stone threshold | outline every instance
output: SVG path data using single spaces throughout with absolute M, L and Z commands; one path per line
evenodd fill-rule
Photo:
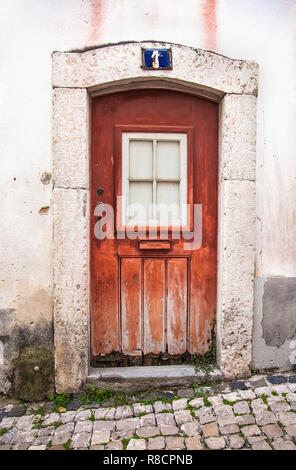
M 183 387 L 191 386 L 195 383 L 200 384 L 221 382 L 223 380 L 223 376 L 221 372 L 218 368 L 214 368 L 212 372 L 206 372 L 191 365 L 169 365 L 167 366 L 142 366 L 124 367 L 102 368 L 90 368 L 86 383 L 95 386 L 99 389 L 102 388 L 108 388 L 115 391 L 127 392 L 132 391 L 144 391 L 151 388 L 156 388 L 160 389 L 170 387 Z

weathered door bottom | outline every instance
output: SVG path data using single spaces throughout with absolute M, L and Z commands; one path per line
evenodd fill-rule
M 118 367 L 141 366 L 168 365 L 173 365 L 190 364 L 194 363 L 196 359 L 196 355 L 192 355 L 189 353 L 171 355 L 167 353 L 154 354 L 152 353 L 145 355 L 135 356 L 127 355 L 117 352 L 106 355 L 102 355 L 94 356 L 92 362 L 92 367 Z

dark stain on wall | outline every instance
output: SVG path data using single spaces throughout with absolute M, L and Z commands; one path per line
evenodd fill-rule
M 286 340 L 291 340 L 296 337 L 296 278 L 270 278 L 264 283 L 263 306 L 263 316 L 262 321 L 263 337 L 267 345 L 279 347 L 283 345 Z
M 9 381 L 11 385 L 9 392 L 10 395 L 25 401 L 37 401 L 45 399 L 54 392 L 54 365 L 53 342 L 53 322 L 44 319 L 33 322 L 19 325 L 17 319 L 17 312 L 13 309 L 0 309 L 0 340 L 4 345 L 4 368 Z

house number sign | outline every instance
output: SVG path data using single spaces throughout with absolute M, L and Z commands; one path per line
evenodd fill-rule
M 142 68 L 151 70 L 172 70 L 172 53 L 171 49 L 146 49 L 142 48 Z

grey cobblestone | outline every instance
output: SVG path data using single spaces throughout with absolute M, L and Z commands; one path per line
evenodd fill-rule
M 288 411 L 292 408 L 290 406 L 287 402 L 283 401 L 280 401 L 270 404 L 270 407 L 273 412 L 276 413 Z
M 109 442 L 110 438 L 110 431 L 104 430 L 105 431 L 101 430 L 102 431 L 94 431 L 92 435 L 91 441 L 91 445 L 105 444 Z
M 240 449 L 244 446 L 245 440 L 238 434 L 234 434 L 236 435 L 231 435 L 229 439 L 229 444 L 232 449 Z
M 89 420 L 83 420 L 85 421 L 80 421 L 76 422 L 75 431 L 75 433 L 90 432 L 93 430 L 93 422 Z M 73 423 L 69 423 L 67 424 L 71 424 Z M 65 424 L 64 426 L 66 426 Z
M 165 436 L 178 434 L 179 430 L 177 426 L 176 425 L 172 425 L 168 424 L 169 425 L 163 425 L 160 427 L 161 433 L 161 434 Z
M 154 426 L 154 427 L 147 426 L 141 428 L 141 427 L 136 430 L 136 434 L 140 437 L 147 438 L 156 436 L 160 434 L 160 432 L 159 428 Z
M 114 431 L 115 429 L 115 422 L 113 421 L 98 420 L 98 421 L 93 422 L 93 430 L 94 432 L 99 431 Z
M 126 419 L 120 420 L 116 422 L 116 430 L 120 431 L 124 430 L 125 431 L 136 430 L 136 428 L 140 426 L 140 422 L 139 418 L 130 418 Z
M 112 441 L 108 443 L 105 448 L 107 450 L 123 450 L 123 445 L 121 441 Z
M 146 426 L 154 426 L 156 423 L 155 415 L 152 413 L 148 413 L 150 414 L 145 415 L 140 418 L 140 425 L 141 427 Z
M 128 444 L 127 446 L 127 450 L 146 450 L 146 441 L 143 439 L 131 439 Z
M 171 425 L 175 426 L 176 424 L 174 416 L 174 414 L 170 413 L 160 413 L 156 415 L 157 426 L 167 425 Z
M 251 411 L 250 410 L 248 402 L 244 401 L 240 401 L 236 403 L 235 403 L 233 407 L 233 409 L 234 413 L 239 414 L 247 414 Z
M 265 411 L 254 414 L 256 415 L 255 416 L 255 419 L 258 426 L 264 426 L 269 424 L 273 424 L 277 422 L 277 420 L 275 414 L 271 412 Z
M 36 414 L 42 403 L 22 406 L 22 416 L 7 416 L 7 411 L 19 414 L 16 405 L 0 407 L 0 450 L 26 450 L 63 449 L 66 442 L 74 450 L 106 450 L 110 451 L 123 450 L 126 439 L 128 450 L 175 450 L 179 449 L 198 450 L 207 449 L 296 450 L 296 384 L 286 380 L 289 375 L 282 374 L 271 381 L 280 380 L 284 383 L 274 385 L 263 376 L 258 376 L 248 382 L 221 384 L 210 387 L 202 386 L 180 390 L 180 394 L 171 394 L 172 402 L 163 402 L 159 399 L 153 404 L 138 403 L 135 398 L 128 400 L 126 405 L 114 406 L 112 400 L 100 406 L 93 401 L 87 408 L 81 407 L 76 411 L 69 405 L 66 412 L 56 413 L 50 403 L 45 405 L 46 413 L 44 417 Z M 193 397 L 194 393 L 204 393 L 205 397 Z M 154 397 L 161 396 L 154 391 Z M 244 390 L 238 389 L 243 386 Z
M 132 417 L 133 416 L 133 412 L 131 407 L 129 406 L 121 406 L 117 408 L 115 414 L 115 420 L 120 420 Z
M 269 444 L 264 440 L 259 440 L 261 441 L 256 442 L 252 445 L 252 449 L 255 450 L 272 450 Z
M 136 404 L 133 405 L 133 408 L 135 416 L 136 416 L 142 413 L 147 413 L 149 414 L 153 412 L 153 408 L 152 405 L 144 405 L 140 403 Z
M 59 433 L 52 436 L 45 436 L 42 438 L 44 443 L 48 444 L 51 440 L 51 442 L 53 446 L 57 445 L 61 445 L 66 443 L 70 440 L 72 440 L 72 434 L 70 433 Z
M 165 447 L 165 441 L 164 437 L 157 437 L 153 438 L 150 438 L 148 441 L 148 450 L 163 450 Z
M 180 426 L 185 423 L 190 422 L 193 420 L 191 413 L 189 410 L 179 410 L 181 411 L 176 411 L 174 414 L 177 425 Z
M 220 433 L 224 435 L 224 434 L 228 435 L 229 434 L 235 434 L 239 432 L 239 428 L 237 424 L 232 424 L 228 425 L 220 427 Z
M 247 437 L 259 435 L 261 434 L 261 431 L 257 425 L 247 425 L 249 426 L 245 426 L 242 428 L 241 429 L 242 434 Z
M 208 448 L 213 450 L 217 450 L 224 449 L 226 445 L 224 437 L 210 437 L 204 440 Z
M 71 447 L 72 448 L 74 449 L 87 448 L 89 445 L 91 437 L 91 433 L 75 433 L 72 438 Z
M 184 410 L 187 406 L 187 399 L 185 398 L 181 399 L 175 400 L 172 402 L 172 407 L 174 411 Z
M 188 422 L 181 425 L 181 431 L 185 434 L 191 437 L 196 435 L 200 433 L 201 428 L 198 422 L 196 421 L 194 422 Z
M 158 401 L 157 400 L 154 404 L 154 409 L 155 413 L 160 413 L 165 410 L 167 411 L 172 410 L 172 407 L 170 403 L 165 403 Z
M 203 415 L 199 416 L 199 420 L 201 424 L 205 424 L 215 421 L 217 419 L 215 415 L 211 414 L 205 414 L 207 415 Z
M 75 421 L 78 421 L 89 420 L 89 419 L 91 416 L 91 410 L 80 410 L 82 411 L 78 411 L 75 416 Z
M 181 450 L 185 448 L 184 442 L 184 438 L 180 437 L 168 437 L 165 439 L 166 443 L 166 450 Z

